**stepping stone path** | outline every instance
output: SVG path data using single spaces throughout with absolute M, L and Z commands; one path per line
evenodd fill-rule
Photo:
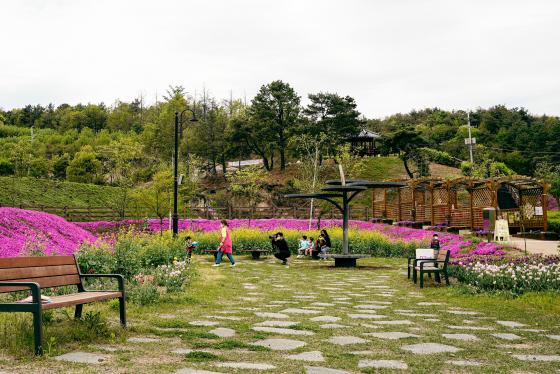
M 403 332 L 380 332 L 378 333 L 367 333 L 363 334 L 366 336 L 370 336 L 382 339 L 396 340 L 404 338 L 415 337 L 419 337 L 419 335 L 412 334 Z
M 387 318 L 387 317 L 383 315 L 371 314 L 348 314 L 348 317 L 355 319 L 383 319 Z
M 447 353 L 445 352 L 455 353 L 461 350 L 461 349 L 451 346 L 443 344 L 435 343 L 421 343 L 417 344 L 402 346 L 401 349 L 411 352 L 415 354 L 419 354 L 423 355 L 439 353 Z
M 288 308 L 281 311 L 280 312 L 280 313 L 293 314 L 318 314 L 321 312 L 317 310 L 304 309 L 302 308 Z
M 390 369 L 399 369 L 404 370 L 408 369 L 408 365 L 403 361 L 391 360 L 360 360 L 358 364 L 358 368 L 367 368 Z
M 127 339 L 127 342 L 136 343 L 152 343 L 159 342 L 162 340 L 158 338 L 148 337 L 131 337 Z
M 523 338 L 515 334 L 509 333 L 496 333 L 492 334 L 489 334 L 500 339 L 506 340 L 510 341 L 523 339 Z
M 195 326 L 206 326 L 206 327 L 210 326 L 214 326 L 218 325 L 218 322 L 214 321 L 200 320 L 197 320 L 189 322 L 190 325 Z
M 341 370 L 334 369 L 323 367 L 305 367 L 306 371 L 306 374 L 351 374 L 350 372 Z
M 551 362 L 560 362 L 560 355 L 543 355 L 521 354 L 513 354 L 512 356 L 520 360 L 525 361 L 532 361 Z
M 223 338 L 230 337 L 232 337 L 236 335 L 236 331 L 232 329 L 228 328 L 224 328 L 220 327 L 209 331 L 209 333 L 216 335 Z
M 306 343 L 302 341 L 287 339 L 271 338 L 269 339 L 265 339 L 254 342 L 252 345 L 266 347 L 276 351 L 285 350 L 291 350 L 296 349 L 302 347 L 306 345 Z
M 310 336 L 315 334 L 314 332 L 310 331 L 302 330 L 298 330 L 285 328 L 269 327 L 265 327 L 257 326 L 252 328 L 252 330 L 257 331 L 263 332 L 274 333 L 284 335 L 293 335 Z
M 268 318 L 274 318 L 285 319 L 290 318 L 289 315 L 282 313 L 263 312 L 255 312 L 255 315 L 259 317 Z
M 518 322 L 512 321 L 496 321 L 497 324 L 508 327 L 515 328 L 521 327 L 525 327 L 527 325 Z
M 178 369 L 180 370 L 174 372 L 174 374 L 222 374 L 224 373 L 210 371 L 197 369 L 189 368 L 185 368 L 181 369 Z
M 64 361 L 76 363 L 93 364 L 101 364 L 108 360 L 107 356 L 84 352 L 71 352 L 58 356 L 54 357 L 54 359 L 60 361 Z
M 267 370 L 274 369 L 277 367 L 271 364 L 261 363 L 238 362 L 222 362 L 224 363 L 219 363 L 215 364 L 215 366 L 223 368 L 247 369 L 256 370 Z
M 320 328 L 327 329 L 333 329 L 344 328 L 349 327 L 349 326 L 333 323 L 329 324 L 324 324 L 319 326 Z
M 320 316 L 316 317 L 310 318 L 311 321 L 318 322 L 336 322 L 340 320 L 341 319 L 340 317 L 330 316 Z
M 442 336 L 448 339 L 466 341 L 476 341 L 480 340 L 479 338 L 474 335 L 470 334 L 442 334 Z
M 366 340 L 358 337 L 352 336 L 334 336 L 326 340 L 328 342 L 332 344 L 339 345 L 343 345 L 360 344 L 365 343 L 368 341 Z
M 313 362 L 321 362 L 325 361 L 324 357 L 320 351 L 310 351 L 308 352 L 304 352 L 299 354 L 295 354 L 286 356 L 285 357 L 292 360 L 299 360 Z
M 272 327 L 290 327 L 299 324 L 299 322 L 295 321 L 283 321 L 285 320 L 277 321 L 272 320 L 270 321 L 264 321 L 256 324 L 253 326 Z
M 446 363 L 457 366 L 482 366 L 483 364 L 482 362 L 471 360 L 447 360 Z

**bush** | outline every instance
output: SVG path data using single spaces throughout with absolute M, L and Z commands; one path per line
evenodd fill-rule
M 560 234 L 560 211 L 555 212 L 551 211 L 547 211 L 548 221 L 548 230 L 556 232 Z

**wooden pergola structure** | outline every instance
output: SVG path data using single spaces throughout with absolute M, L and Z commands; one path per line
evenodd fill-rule
M 495 207 L 497 218 L 507 219 L 510 228 L 515 230 L 526 229 L 538 229 L 547 230 L 547 197 L 549 186 L 546 182 L 525 176 L 508 176 L 484 179 L 469 177 L 463 177 L 447 180 L 439 178 L 426 177 L 404 181 L 407 186 L 399 188 L 374 188 L 372 192 L 372 209 L 374 217 L 389 219 L 396 221 L 407 221 L 422 222 L 432 225 L 445 225 L 449 227 L 479 229 L 483 227 L 483 208 Z M 533 212 L 527 216 L 526 211 Z

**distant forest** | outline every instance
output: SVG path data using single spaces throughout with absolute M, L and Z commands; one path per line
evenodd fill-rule
M 172 158 L 174 113 L 189 108 L 196 112 L 197 122 L 191 122 L 191 111 L 186 111 L 181 148 L 181 157 L 191 154 L 208 173 L 218 175 L 225 171 L 227 161 L 244 158 L 261 158 L 267 170 L 284 170 L 288 162 L 297 160 L 302 151 L 301 143 L 322 139 L 320 149 L 322 157 L 335 154 L 348 138 L 367 128 L 382 135 L 378 144 L 382 154 L 417 155 L 433 161 L 473 169 L 490 161 L 499 163 L 510 172 L 532 175 L 543 167 L 550 169 L 560 164 L 560 118 L 552 116 L 535 116 L 523 108 L 510 108 L 500 105 L 471 112 L 472 136 L 476 138 L 474 150 L 475 165 L 468 165 L 469 153 L 464 139 L 468 137 L 467 114 L 464 110 L 448 111 L 434 108 L 395 114 L 383 119 L 369 119 L 360 114 L 358 106 L 352 97 L 325 92 L 309 95 L 309 106 L 302 106 L 300 97 L 288 83 L 275 81 L 263 86 L 249 104 L 238 100 L 217 100 L 206 95 L 196 98 L 189 97 L 182 86 L 170 87 L 163 99 L 155 104 L 147 105 L 140 98 L 130 102 L 117 102 L 110 106 L 104 104 L 52 105 L 28 105 L 22 108 L 0 111 L 0 175 L 25 176 L 101 184 L 117 184 L 124 179 L 133 184 L 150 181 L 155 173 L 170 164 Z

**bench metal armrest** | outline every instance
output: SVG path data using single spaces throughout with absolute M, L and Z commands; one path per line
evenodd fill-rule
M 439 261 L 433 260 L 422 260 L 422 262 L 420 264 L 420 270 L 422 271 L 424 269 L 424 265 L 427 264 L 432 264 L 437 265 L 437 262 Z
M 80 274 L 80 277 L 85 278 L 113 278 L 117 279 L 118 283 L 119 291 L 124 293 L 124 276 L 120 274 Z
M 0 288 L 5 287 L 25 287 L 29 289 L 30 289 L 32 295 L 33 301 L 32 303 L 36 303 L 40 304 L 41 296 L 41 288 L 39 284 L 35 282 L 18 282 L 4 281 L 0 281 Z

